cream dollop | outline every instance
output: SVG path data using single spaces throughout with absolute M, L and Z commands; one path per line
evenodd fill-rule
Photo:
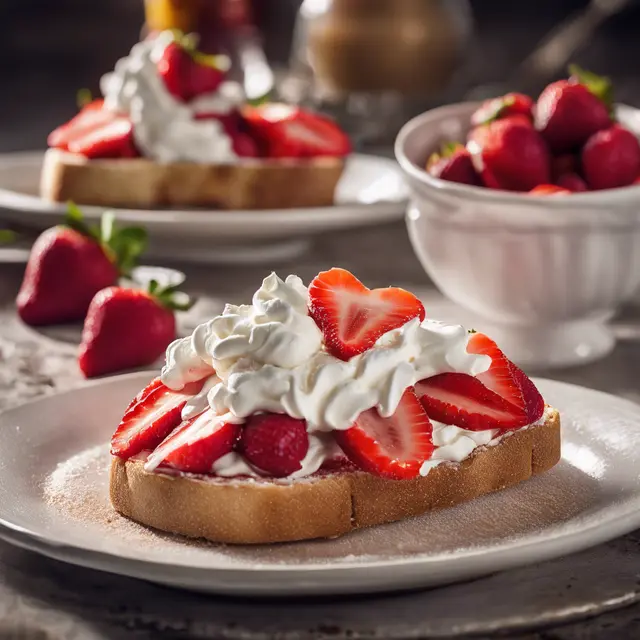
M 172 31 L 164 31 L 154 38 L 142 41 L 133 46 L 129 55 L 117 61 L 113 72 L 106 74 L 101 78 L 100 87 L 105 99 L 105 107 L 128 115 L 132 122 L 135 142 L 144 156 L 163 163 L 186 161 L 206 163 L 236 162 L 238 158 L 233 150 L 232 141 L 219 121 L 214 119 L 195 119 L 196 113 L 228 113 L 242 102 L 242 95 L 235 83 L 223 82 L 214 95 L 200 96 L 190 103 L 180 102 L 170 94 L 157 70 L 157 64 L 166 48 L 174 39 Z
M 405 389 L 420 380 L 444 372 L 460 372 L 475 375 L 489 368 L 490 358 L 467 353 L 468 334 L 463 327 L 415 318 L 404 325 L 383 335 L 370 350 L 345 362 L 329 354 L 324 347 L 321 333 L 308 313 L 307 291 L 298 276 L 290 276 L 284 281 L 272 273 L 253 296 L 252 305 L 227 306 L 222 315 L 196 328 L 192 336 L 174 342 L 167 351 L 167 362 L 162 373 L 163 383 L 178 390 L 208 366 L 219 378 L 208 392 L 208 405 L 218 414 L 229 413 L 239 418 L 245 418 L 256 412 L 275 412 L 306 420 L 310 432 L 348 429 L 360 413 L 374 406 L 384 416 L 393 415 Z

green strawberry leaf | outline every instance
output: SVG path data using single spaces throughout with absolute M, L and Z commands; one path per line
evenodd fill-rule
M 464 148 L 462 144 L 458 142 L 449 141 L 449 142 L 442 143 L 440 156 L 444 158 L 448 158 L 452 156 L 459 150 Z
M 9 229 L 0 229 L 0 245 L 10 244 L 16 241 L 19 235 L 14 231 Z
M 175 284 L 164 287 L 160 287 L 159 283 L 155 280 L 151 280 L 148 285 L 147 291 L 163 306 L 168 309 L 175 311 L 187 311 L 192 308 L 196 300 L 192 298 L 187 294 L 178 290 L 180 284 Z
M 121 276 L 127 276 L 137 264 L 139 258 L 147 248 L 147 231 L 141 227 L 118 227 L 114 213 L 107 211 L 102 214 L 100 225 L 88 225 L 84 219 L 82 212 L 75 203 L 69 201 L 65 225 L 77 232 L 98 242 L 109 259 L 117 266 Z
M 598 98 L 609 108 L 610 112 L 613 110 L 614 96 L 613 84 L 609 78 L 604 76 L 600 76 L 584 69 L 575 64 L 570 64 L 569 69 L 570 76 L 574 78 L 580 83 L 584 85 L 588 90 Z
M 78 90 L 76 94 L 76 104 L 79 110 L 82 110 L 86 106 L 93 101 L 93 96 L 91 91 L 87 88 L 83 88 Z

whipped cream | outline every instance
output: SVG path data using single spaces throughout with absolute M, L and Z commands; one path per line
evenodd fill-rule
M 475 375 L 489 369 L 490 357 L 467 354 L 468 333 L 463 327 L 415 318 L 404 325 L 383 335 L 370 350 L 345 362 L 329 354 L 324 347 L 321 332 L 308 314 L 308 296 L 306 288 L 297 276 L 290 276 L 284 281 L 272 272 L 254 295 L 251 305 L 227 305 L 221 315 L 197 327 L 191 336 L 174 342 L 169 346 L 161 380 L 169 387 L 177 391 L 190 381 L 197 379 L 197 372 L 209 369 L 219 377 L 207 392 L 208 405 L 218 414 L 229 413 L 239 418 L 245 418 L 256 412 L 275 412 L 306 420 L 310 433 L 348 429 L 360 413 L 375 406 L 383 417 L 394 413 L 406 388 L 425 378 L 445 372 L 459 372 Z
M 299 277 L 290 275 L 284 281 L 272 272 L 255 293 L 250 305 L 227 305 L 222 314 L 198 326 L 190 336 L 174 341 L 168 348 L 161 378 L 168 387 L 178 391 L 191 381 L 207 378 L 201 392 L 188 401 L 182 412 L 183 419 L 193 418 L 204 412 L 239 423 L 256 412 L 283 413 L 306 421 L 309 438 L 309 449 L 300 470 L 288 477 L 293 479 L 312 475 L 326 461 L 341 454 L 330 431 L 349 429 L 360 413 L 375 406 L 383 417 L 394 413 L 406 388 L 428 377 L 447 372 L 477 375 L 487 370 L 492 362 L 488 356 L 468 354 L 469 333 L 461 326 L 416 318 L 380 337 L 371 349 L 344 362 L 325 351 L 322 334 L 308 312 L 308 291 Z M 420 473 L 424 476 L 442 462 L 461 462 L 479 447 L 495 445 L 507 434 L 498 430 L 471 431 L 432 421 L 434 450 L 432 458 L 421 465 Z M 223 477 L 262 475 L 239 454 L 234 451 L 216 461 L 211 472 Z M 162 457 L 151 454 L 144 468 L 154 470 Z
M 204 163 L 234 163 L 239 159 L 233 150 L 232 141 L 225 131 L 223 125 L 216 119 L 195 119 L 196 114 L 228 114 L 243 102 L 242 91 L 237 83 L 223 82 L 215 93 L 198 97 L 189 103 L 183 103 L 170 94 L 157 70 L 157 64 L 166 48 L 175 38 L 171 31 L 164 31 L 157 36 L 134 45 L 129 55 L 117 61 L 114 72 L 106 74 L 101 78 L 100 87 L 105 99 L 105 108 L 129 115 L 133 125 L 133 133 L 136 144 L 143 155 L 161 163 L 185 161 Z

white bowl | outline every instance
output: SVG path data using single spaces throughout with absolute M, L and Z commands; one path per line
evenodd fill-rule
M 435 179 L 423 170 L 428 155 L 444 140 L 464 140 L 476 103 L 461 103 L 430 110 L 408 122 L 401 130 L 395 144 L 395 154 L 409 181 L 412 197 L 406 217 L 411 243 L 425 270 L 445 295 L 483 318 L 483 329 L 493 335 L 516 362 L 529 367 L 566 366 L 599 359 L 614 347 L 614 337 L 607 323 L 619 304 L 634 293 L 640 284 L 640 186 L 558 197 L 533 196 L 464 185 Z M 637 132 L 640 128 L 640 111 L 622 105 L 618 109 L 619 120 Z

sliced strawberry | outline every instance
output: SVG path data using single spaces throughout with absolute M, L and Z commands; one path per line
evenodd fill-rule
M 443 373 L 421 381 L 415 385 L 416 392 L 431 419 L 447 424 L 475 431 L 490 429 L 510 430 L 525 426 L 531 422 L 524 407 L 520 408 L 505 400 L 485 386 L 478 378 L 462 373 Z
M 413 318 L 418 316 L 422 321 L 426 315 L 423 305 L 412 293 L 400 288 L 384 288 L 371 290 L 366 287 L 348 271 L 338 268 L 333 268 L 328 271 L 322 272 L 313 280 L 309 287 L 310 313 L 323 333 L 328 351 L 340 359 L 346 360 L 371 348 L 379 337 L 391 330 L 400 327 Z
M 49 134 L 47 141 L 50 147 L 58 148 L 64 150 L 68 150 L 68 145 L 71 140 L 109 122 L 115 117 L 114 113 L 104 108 L 104 99 L 99 99 L 91 102 L 84 106 L 79 113 L 66 123 L 58 127 Z
M 324 156 L 339 157 L 347 155 L 352 149 L 348 136 L 331 120 L 323 116 L 293 106 L 276 103 L 271 103 L 253 107 L 249 106 L 244 108 L 243 115 L 248 124 L 251 133 L 266 150 L 268 158 L 291 158 Z
M 173 391 L 164 385 L 156 379 L 134 399 L 127 409 L 111 440 L 111 451 L 112 455 L 127 459 L 146 449 L 154 449 L 181 421 L 181 412 L 188 399 L 198 393 L 204 385 L 202 381 L 187 384 L 181 391 Z
M 160 377 L 158 377 L 153 380 L 141 391 L 133 398 L 125 410 L 125 414 L 135 405 L 143 401 L 145 397 L 157 389 L 164 386 L 164 385 Z
M 507 358 L 494 341 L 482 333 L 473 333 L 469 339 L 466 352 L 476 355 L 483 355 L 491 358 L 491 364 L 488 370 L 476 376 L 487 388 L 496 393 L 502 398 L 519 408 L 524 408 L 525 404 L 522 390 L 514 379 L 513 374 L 514 365 Z
M 211 472 L 213 463 L 224 455 L 231 452 L 241 433 L 241 425 L 224 422 L 210 409 L 191 419 L 184 422 L 167 437 L 155 450 L 149 457 L 148 463 L 154 467 L 162 464 L 186 472 L 203 474 Z
M 542 183 L 538 185 L 529 191 L 529 194 L 533 195 L 542 196 L 556 196 L 571 195 L 572 191 L 563 187 L 551 184 Z
M 274 477 L 286 477 L 301 469 L 301 463 L 308 451 L 309 444 L 305 421 L 285 415 L 265 413 L 252 416 L 247 422 L 244 427 L 239 447 L 245 457 L 252 465 Z
M 380 416 L 375 407 L 364 412 L 356 419 L 353 426 L 347 430 L 334 432 L 337 442 L 352 462 L 365 471 L 393 479 L 409 479 L 418 475 L 423 462 L 431 458 L 434 448 L 432 437 L 432 425 L 413 388 L 408 388 L 404 393 L 394 414 L 387 418 Z
M 136 153 L 133 141 L 133 127 L 129 118 L 122 116 L 117 116 L 110 121 L 92 129 L 70 140 L 67 146 L 70 152 L 80 154 L 88 158 L 110 158 L 135 157 Z

